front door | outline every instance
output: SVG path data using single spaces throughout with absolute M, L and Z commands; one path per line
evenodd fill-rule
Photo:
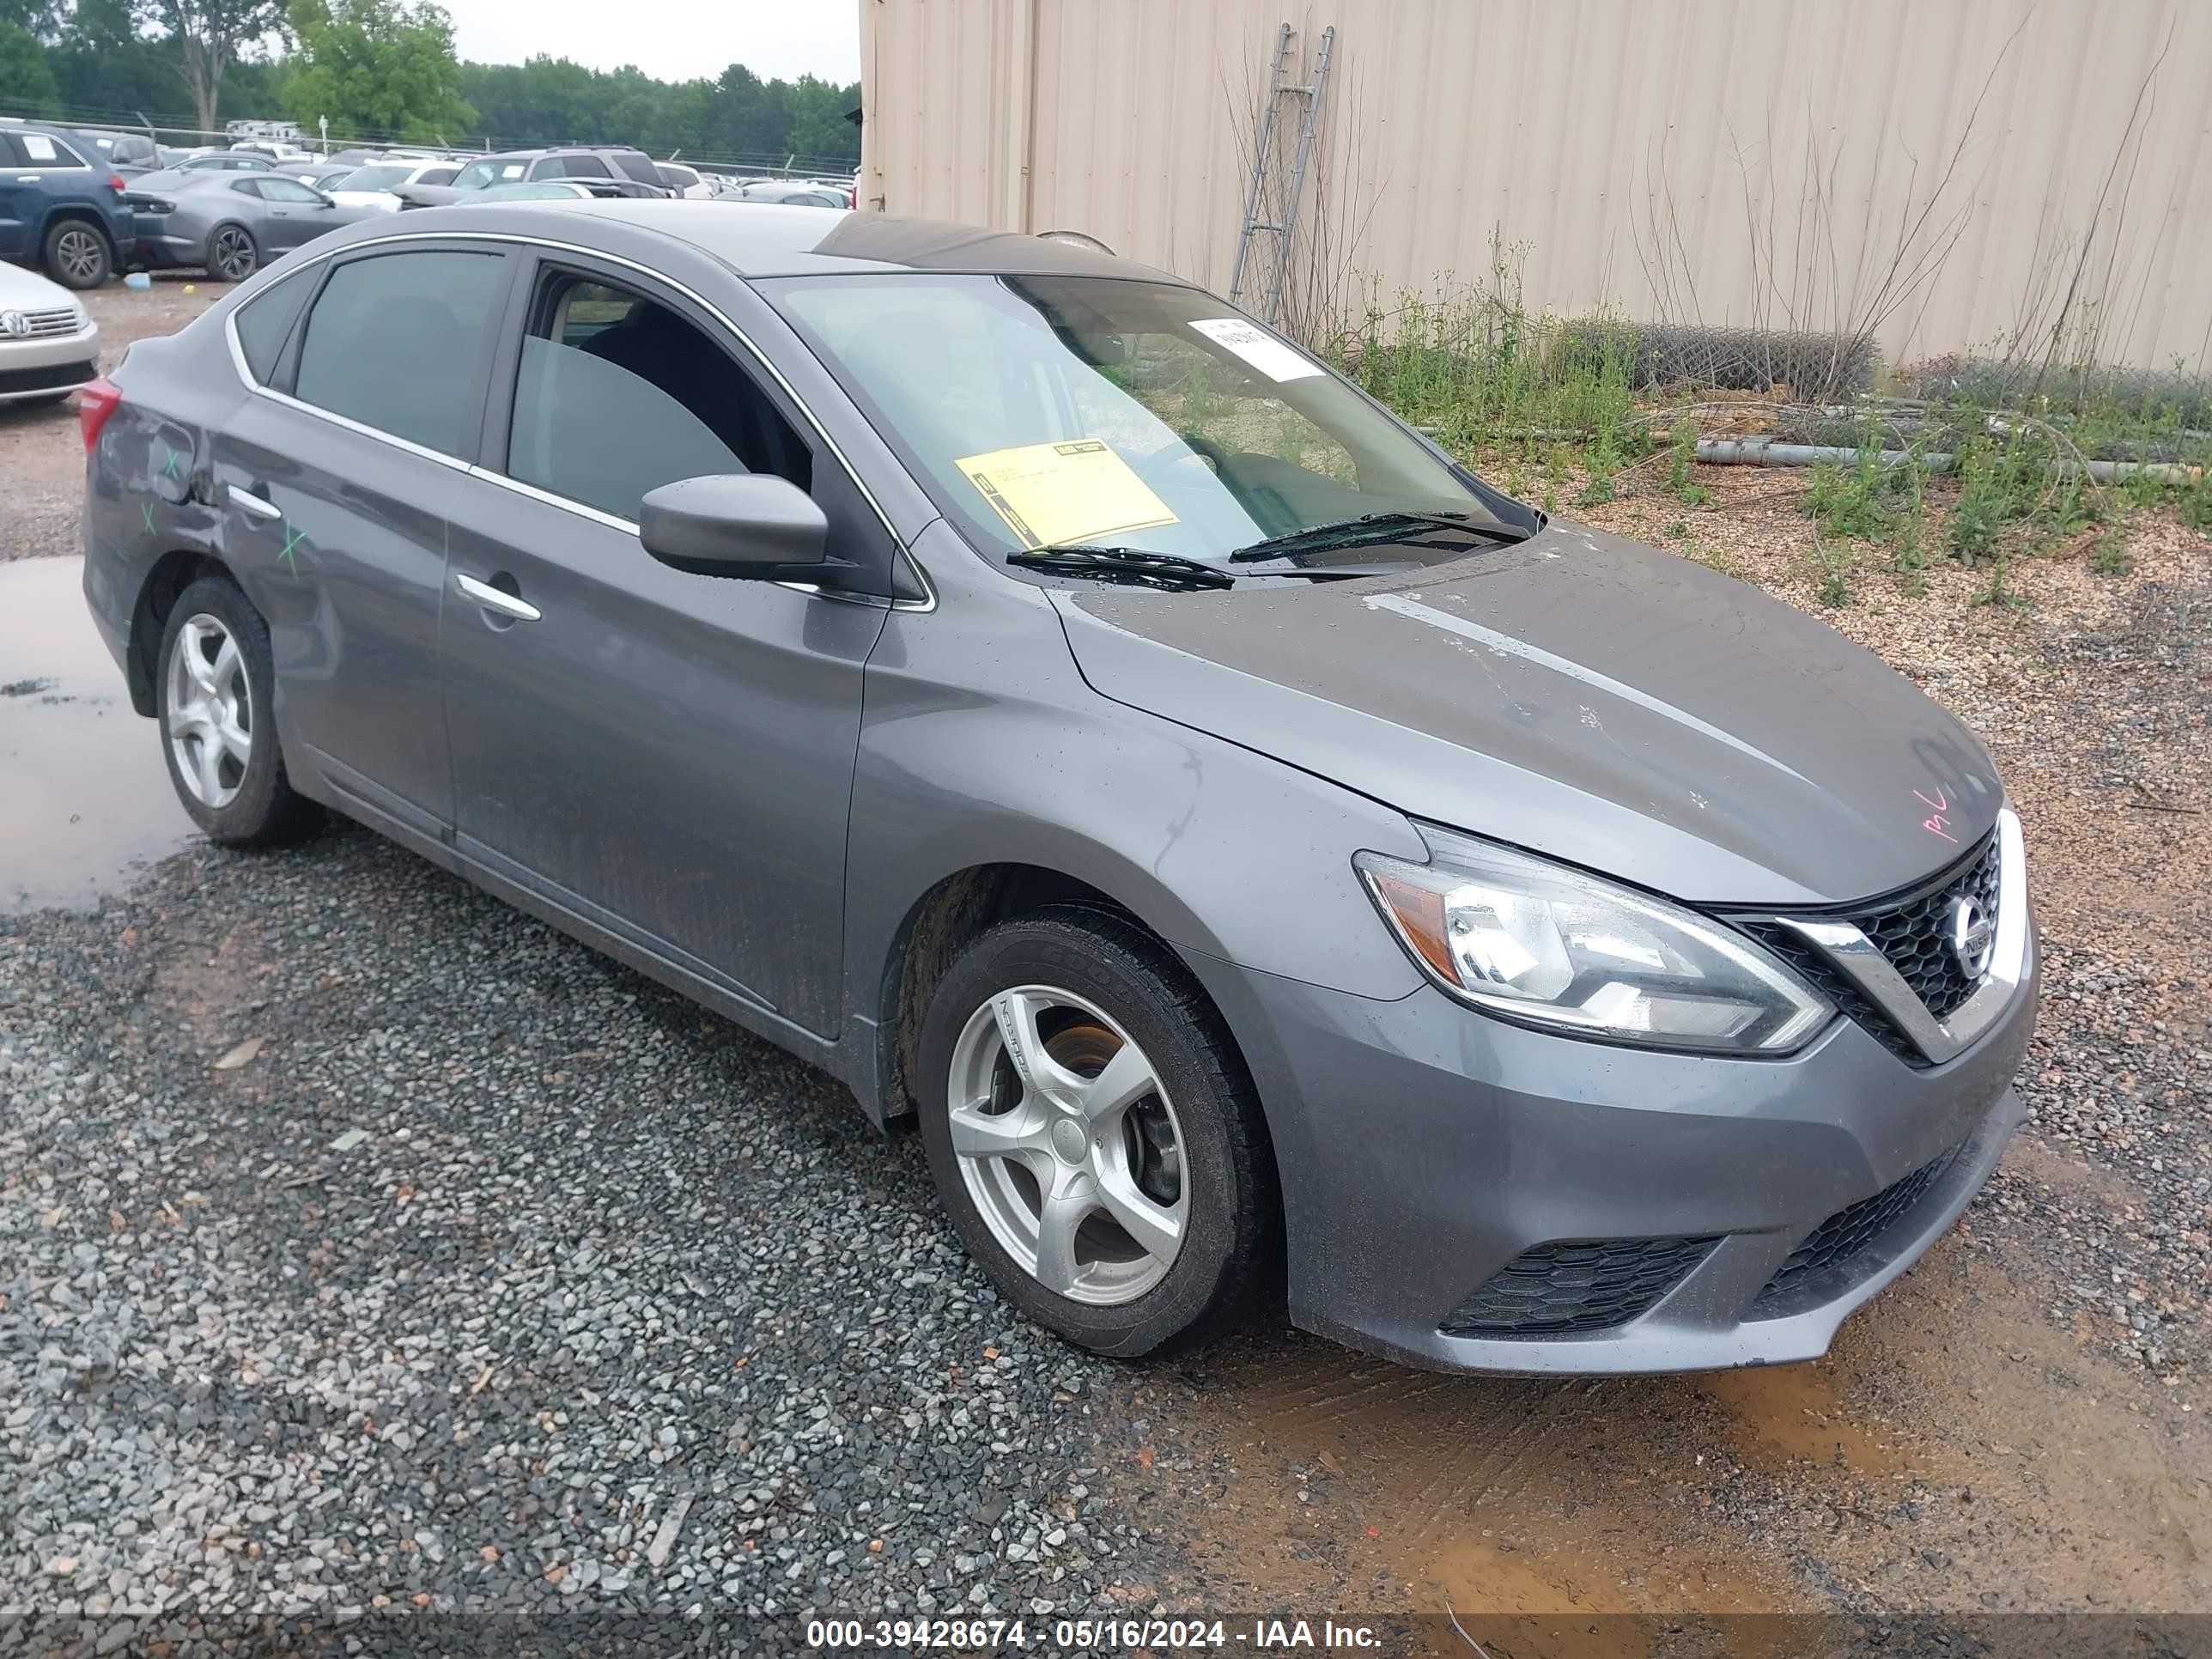
M 325 787 L 417 838 L 441 839 L 453 823 L 453 779 L 438 689 L 438 630 L 445 578 L 447 516 L 479 438 L 484 391 L 509 269 L 505 252 L 434 247 L 363 252 L 276 283 L 242 307 L 237 324 L 250 370 L 268 389 L 246 399 L 218 436 L 212 477 L 231 562 L 270 625 L 280 723 L 289 755 L 310 766 Z M 286 303 L 320 278 L 301 318 L 288 322 Z
M 889 568 L 889 539 L 832 455 L 818 451 L 783 398 L 748 367 L 729 328 L 685 297 L 625 268 L 545 255 L 519 292 L 487 422 L 484 468 L 453 512 L 440 648 L 457 787 L 458 850 L 489 872 L 694 976 L 710 988 L 829 1037 L 839 1024 L 846 825 L 860 716 L 862 668 L 885 617 L 882 608 L 761 581 L 686 574 L 647 556 L 634 528 L 647 491 L 688 476 L 771 471 L 810 489 L 830 521 L 830 555 Z

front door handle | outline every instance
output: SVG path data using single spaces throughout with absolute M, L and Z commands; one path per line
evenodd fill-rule
M 251 516 L 267 520 L 279 520 L 283 516 L 281 509 L 264 496 L 234 484 L 228 487 L 228 494 L 231 503 Z
M 518 597 L 465 574 L 455 573 L 454 584 L 459 592 L 483 608 L 515 621 L 536 622 L 541 618 L 541 611 Z

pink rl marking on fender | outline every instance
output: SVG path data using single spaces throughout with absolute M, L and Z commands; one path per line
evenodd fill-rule
M 1940 837 L 1954 844 L 1957 844 L 1957 838 L 1948 833 L 1942 816 L 1937 813 L 1923 821 L 1923 827 Z

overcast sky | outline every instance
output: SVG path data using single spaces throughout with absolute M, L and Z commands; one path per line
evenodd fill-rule
M 854 0 L 630 0 L 612 8 L 603 0 L 441 0 L 456 27 L 458 54 L 465 60 L 518 63 L 539 53 L 568 58 L 594 68 L 612 69 L 628 62 L 661 79 L 676 80 L 718 76 L 731 62 L 743 63 L 763 78 L 792 80 L 806 72 L 841 84 L 859 79 L 858 6 Z

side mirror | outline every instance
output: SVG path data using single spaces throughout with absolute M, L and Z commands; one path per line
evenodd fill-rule
M 783 478 L 761 473 L 697 477 L 660 486 L 644 496 L 640 523 L 641 541 L 647 554 L 674 568 L 703 575 L 769 580 L 811 580 L 824 562 L 828 526 L 823 512 L 810 495 Z

